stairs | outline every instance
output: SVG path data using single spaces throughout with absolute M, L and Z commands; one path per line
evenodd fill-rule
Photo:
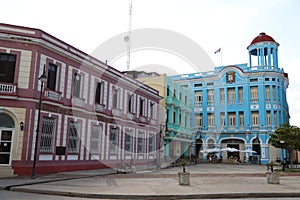
M 5 177 L 12 177 L 17 175 L 14 175 L 14 170 L 10 167 L 12 166 L 0 166 L 0 178 Z

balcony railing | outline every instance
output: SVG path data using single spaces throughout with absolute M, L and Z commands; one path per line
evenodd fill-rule
M 113 108 L 112 110 L 112 114 L 115 116 L 120 116 L 121 114 L 121 110 L 119 109 Z
M 81 107 L 85 106 L 85 100 L 80 98 L 74 97 L 72 97 L 72 104 L 76 106 Z
M 0 94 L 8 94 L 12 95 L 10 94 L 15 94 L 16 92 L 16 84 L 8 83 L 0 83 Z
M 98 112 L 104 112 L 105 110 L 105 105 L 101 104 L 95 104 L 95 110 Z
M 61 93 L 59 92 L 54 91 L 50 90 L 47 90 L 46 88 L 44 95 L 46 98 L 57 101 L 60 101 L 61 97 Z

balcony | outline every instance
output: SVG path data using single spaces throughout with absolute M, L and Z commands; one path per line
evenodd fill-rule
M 72 97 L 72 105 L 79 107 L 84 107 L 85 105 L 85 100 L 80 98 L 74 97 Z
M 98 112 L 105 112 L 105 105 L 101 104 L 95 104 L 95 110 Z
M 120 116 L 121 114 L 121 110 L 119 109 L 113 108 L 112 111 L 113 116 Z
M 134 116 L 134 113 L 127 113 L 126 116 L 127 119 L 132 120 L 133 120 Z
M 52 90 L 45 89 L 44 96 L 45 97 L 48 99 L 56 101 L 60 101 L 61 97 L 61 92 L 52 91 Z
M 139 116 L 139 120 L 140 122 L 145 124 L 148 123 L 147 118 L 144 116 Z
M 151 125 L 156 125 L 156 120 L 155 119 L 151 119 L 150 122 Z
M 175 105 L 173 106 L 179 107 L 180 105 L 180 100 L 179 102 L 178 98 L 169 96 L 166 98 L 166 104 L 171 105 Z
M 10 83 L 0 83 L 0 95 L 4 94 L 5 95 L 16 95 L 16 84 Z

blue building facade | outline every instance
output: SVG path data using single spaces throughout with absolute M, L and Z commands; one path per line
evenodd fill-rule
M 166 106 L 166 127 L 164 139 L 164 156 L 165 160 L 171 159 L 172 160 L 179 158 L 181 156 L 186 157 L 190 157 L 192 153 L 191 145 L 194 131 L 190 128 L 191 126 L 191 112 L 192 112 L 190 104 L 190 91 L 185 87 L 181 87 L 179 83 L 168 77 L 167 82 L 167 90 L 165 106 Z
M 280 149 L 277 149 L 269 143 L 269 137 L 282 123 L 289 123 L 289 111 L 286 96 L 286 90 L 288 87 L 288 76 L 283 69 L 278 67 L 278 49 L 279 45 L 271 36 L 261 33 L 255 37 L 247 48 L 249 55 L 249 63 L 234 65 L 216 67 L 213 71 L 173 76 L 170 77 L 182 87 L 190 89 L 190 102 L 192 106 L 190 119 L 191 126 L 194 130 L 192 147 L 193 154 L 200 160 L 207 160 L 207 154 L 202 150 L 216 148 L 224 148 L 231 147 L 240 150 L 252 150 L 257 153 L 230 152 L 226 151 L 218 153 L 217 157 L 221 157 L 225 160 L 234 157 L 248 162 L 264 164 L 274 160 L 278 157 L 282 157 Z

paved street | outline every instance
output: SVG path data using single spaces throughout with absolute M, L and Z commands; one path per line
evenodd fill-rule
M 25 177 L 3 178 L 0 179 L 0 197 L 12 197 L 21 192 L 25 192 L 24 198 L 37 195 L 46 194 L 45 199 L 51 199 L 51 195 L 57 195 L 55 199 L 62 199 L 74 197 L 79 198 L 124 199 L 201 199 L 222 198 L 226 199 L 237 198 L 267 198 L 282 197 L 300 199 L 300 174 L 281 174 L 279 185 L 267 184 L 265 175 L 266 167 L 263 165 L 237 165 L 215 164 L 202 164 L 185 167 L 191 174 L 191 184 L 188 186 L 182 186 L 178 184 L 178 179 L 177 172 L 182 170 L 181 167 L 157 170 L 148 170 L 138 171 L 137 174 L 116 174 L 111 170 L 93 170 L 87 171 L 62 173 L 40 176 L 34 180 Z M 9 189 L 15 193 L 9 192 Z

